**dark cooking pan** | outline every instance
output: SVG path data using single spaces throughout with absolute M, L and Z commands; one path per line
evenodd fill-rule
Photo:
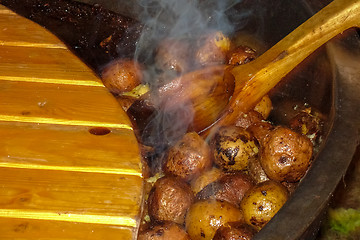
M 360 99 L 358 95 L 360 91 L 360 42 L 356 31 L 348 31 L 314 53 L 284 79 L 272 93 L 273 103 L 275 107 L 272 120 L 280 124 L 285 123 L 291 114 L 291 110 L 294 105 L 305 102 L 317 109 L 325 116 L 326 120 L 323 140 L 318 153 L 310 169 L 298 186 L 295 192 L 284 206 L 272 220 L 256 235 L 255 239 L 313 239 L 319 227 L 319 223 L 336 187 L 343 177 L 353 157 L 360 140 Z M 311 1 L 301 0 L 293 1 L 281 0 L 277 1 L 255 0 L 250 1 L 244 0 L 231 5 L 232 1 L 227 1 L 231 7 L 226 12 L 228 19 L 236 25 L 233 31 L 249 33 L 264 44 L 268 49 L 272 46 L 323 6 L 330 1 L 315 0 Z M 128 41 L 137 42 L 143 28 L 142 19 L 145 4 L 136 4 L 132 1 L 120 0 L 111 1 L 107 0 L 79 0 L 79 2 L 96 3 L 103 7 L 137 20 L 130 20 L 127 31 Z M 100 60 L 96 60 L 94 56 L 82 56 L 85 62 L 98 71 L 105 62 L 119 56 L 131 55 L 135 49 L 133 44 L 128 42 L 120 46 L 124 51 L 117 49 L 117 56 L 106 56 Z M 66 33 L 60 36 L 66 43 Z M 94 29 L 98 29 L 102 26 L 91 25 Z M 209 8 L 209 15 L 213 14 Z M 144 3 L 149 1 L 138 1 Z

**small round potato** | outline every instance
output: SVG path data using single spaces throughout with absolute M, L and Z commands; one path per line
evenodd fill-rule
M 119 59 L 113 61 L 103 69 L 101 76 L 104 86 L 108 88 L 111 93 L 118 94 L 132 90 L 141 83 L 143 77 L 142 68 L 139 63 L 133 60 Z
M 184 229 L 179 226 L 179 225 L 172 222 L 166 222 L 161 224 L 153 226 L 139 233 L 138 240 L 190 240 L 189 236 Z
M 257 157 L 258 153 L 258 146 L 256 142 L 254 137 L 247 131 L 243 128 L 234 126 L 228 126 L 224 127 L 221 127 L 217 133 L 216 132 L 212 141 L 212 148 L 214 156 L 214 162 L 219 166 L 224 169 L 228 171 L 238 171 L 246 169 L 248 163 L 251 158 Z
M 234 206 L 228 203 L 215 200 L 203 200 L 195 203 L 191 206 L 185 220 L 186 229 L 192 240 L 208 240 L 212 239 L 215 234 L 216 230 L 221 226 L 229 222 L 243 221 L 243 217 L 240 210 Z
M 220 64 L 224 64 L 226 60 L 226 55 L 230 48 L 231 43 L 229 38 L 225 36 L 222 32 L 217 31 L 206 34 L 199 39 L 197 44 L 198 48 L 195 54 L 195 62 L 203 66 L 213 65 Z
M 190 47 L 186 41 L 178 39 L 172 39 L 168 38 L 170 39 L 165 39 L 159 43 L 159 46 L 156 53 L 155 60 L 156 67 L 160 70 L 165 71 L 173 71 L 179 74 L 184 73 L 188 71 L 190 67 L 189 65 L 190 63 L 189 58 L 190 60 L 190 51 L 189 53 Z
M 181 178 L 186 181 L 190 181 L 198 176 L 203 172 L 211 167 L 212 163 L 212 160 L 210 156 L 210 148 L 208 144 L 195 132 L 189 132 L 169 150 L 167 159 L 164 168 L 164 172 L 167 174 L 176 176 Z
M 177 178 L 173 177 L 164 177 L 157 180 L 149 194 L 148 203 L 148 211 L 150 218 L 154 221 L 172 221 L 179 224 L 183 224 L 185 219 L 184 219 L 187 211 L 194 199 L 192 191 L 189 185 L 181 180 Z
M 291 182 L 297 182 L 304 176 L 311 162 L 313 147 L 311 142 L 308 138 L 285 127 L 277 127 L 271 131 L 261 149 L 260 160 L 261 165 L 269 178 L 280 182 L 284 181 Z
M 241 203 L 241 209 L 243 213 L 244 217 L 246 223 L 254 227 L 258 230 L 265 226 L 278 211 L 288 199 L 288 192 L 286 188 L 282 185 L 274 181 L 268 180 L 270 181 L 263 182 L 257 185 L 253 188 L 247 192 Z
M 245 174 L 241 172 L 231 174 L 227 174 L 220 178 L 216 181 L 208 185 L 201 191 L 196 195 L 196 199 L 215 199 L 221 201 L 225 201 L 239 207 L 241 201 L 244 196 L 248 190 L 252 188 L 254 184 L 250 178 Z
M 217 230 L 213 240 L 251 240 L 256 233 L 256 230 L 252 227 L 248 225 L 243 222 L 230 222 L 232 223 L 228 223 L 223 226 L 222 226 Z

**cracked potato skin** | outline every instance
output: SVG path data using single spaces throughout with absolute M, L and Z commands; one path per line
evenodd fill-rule
M 246 223 L 258 230 L 264 227 L 273 217 L 284 204 L 288 198 L 288 192 L 286 188 L 281 184 L 275 181 L 269 180 L 270 181 L 263 182 L 257 185 L 247 192 L 240 205 Z
M 184 137 L 180 140 L 169 150 L 166 162 L 164 167 L 164 171 L 166 174 L 176 176 L 186 181 L 189 181 L 197 177 L 206 170 L 210 168 L 212 164 L 211 154 L 210 156 L 211 151 L 209 145 L 195 132 L 191 132 L 184 135 Z
M 186 212 L 193 202 L 194 198 L 193 192 L 188 184 L 177 178 L 173 177 L 163 177 L 158 179 L 150 192 L 148 200 L 148 213 L 151 219 L 151 220 L 159 222 L 162 221 L 171 221 L 179 224 L 183 224 L 185 219 Z
M 243 221 L 243 216 L 240 209 L 228 203 L 210 199 L 208 200 L 202 200 L 195 203 L 191 206 L 185 220 L 186 229 L 192 240 L 211 240 L 214 236 L 217 229 L 223 225 L 229 222 Z
M 257 157 L 258 153 L 258 145 L 253 136 L 247 131 L 243 128 L 234 126 L 227 126 L 219 129 L 217 133 L 216 132 L 212 141 L 212 146 L 215 164 L 227 171 L 238 171 L 246 169 L 250 159 Z
M 270 179 L 281 182 L 285 181 L 288 182 L 297 182 L 304 176 L 311 162 L 313 150 L 313 146 L 311 142 L 308 138 L 285 127 L 277 127 L 273 130 L 272 130 L 266 138 L 261 149 L 260 162 L 266 174 Z

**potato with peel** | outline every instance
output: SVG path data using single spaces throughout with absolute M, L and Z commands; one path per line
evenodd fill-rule
M 230 48 L 231 42 L 229 38 L 219 31 L 215 31 L 204 35 L 198 39 L 197 44 L 198 48 L 195 53 L 195 62 L 202 66 L 206 66 L 220 64 L 224 64 L 226 60 L 226 55 Z
M 224 127 L 221 127 L 215 135 L 211 143 L 212 148 L 214 157 L 214 161 L 218 166 L 227 171 L 238 171 L 246 169 L 250 159 L 257 157 L 259 149 L 254 137 L 246 130 L 244 128 L 232 126 L 228 126 Z
M 209 240 L 213 238 L 218 228 L 225 224 L 229 222 L 243 221 L 243 216 L 240 210 L 234 206 L 228 203 L 215 200 L 203 200 L 195 203 L 191 206 L 187 214 L 185 222 L 186 226 L 186 229 L 192 240 Z
M 247 192 L 240 205 L 246 223 L 258 230 L 264 227 L 280 209 L 288 199 L 288 192 L 286 188 L 281 184 L 275 181 L 269 180 L 270 181 L 263 182 L 257 185 L 253 188 Z

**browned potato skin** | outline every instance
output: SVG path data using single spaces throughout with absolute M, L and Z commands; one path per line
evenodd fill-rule
M 117 94 L 123 93 L 131 90 L 140 84 L 142 80 L 143 76 L 140 64 L 133 60 L 119 59 L 115 60 L 105 67 L 102 72 L 101 76 L 104 86 L 108 88 L 112 93 Z
M 261 149 L 260 160 L 261 165 L 269 178 L 280 182 L 284 181 L 291 182 L 297 182 L 304 176 L 310 164 L 312 155 L 313 147 L 311 142 L 308 138 L 289 129 L 284 127 L 277 127 L 271 131 L 269 135 L 264 142 L 264 144 Z
M 217 41 L 229 41 L 229 45 L 230 45 L 230 41 L 226 39 L 226 38 L 222 33 L 218 32 L 213 32 L 206 34 L 199 39 L 197 43 L 198 48 L 195 53 L 195 63 L 196 63 L 202 66 L 206 66 L 220 64 L 224 64 L 226 61 L 226 55 L 229 49 L 228 50 L 226 46 L 220 46 L 219 48 L 219 44 L 216 44 Z
M 239 115 L 235 123 L 235 126 L 245 128 L 243 129 L 247 129 L 250 126 L 258 122 L 261 122 L 263 119 L 262 115 L 258 112 L 253 110 L 245 114 L 246 113 L 241 113 L 240 117 Z
M 248 225 L 243 222 L 232 222 L 226 224 L 222 226 L 217 230 L 213 240 L 251 240 L 256 233 L 257 232 L 255 229 Z
M 198 176 L 203 172 L 211 167 L 212 163 L 210 147 L 196 132 L 189 132 L 169 150 L 166 162 L 164 168 L 164 172 L 167 174 L 176 176 L 181 178 L 186 181 L 190 181 Z
M 221 201 L 225 201 L 230 203 L 238 207 L 239 207 L 242 199 L 245 195 L 247 191 L 253 187 L 254 185 L 251 179 L 243 173 L 239 172 L 238 173 L 230 174 L 225 175 L 216 181 L 208 185 L 201 191 L 196 195 L 196 199 L 215 199 Z
M 258 230 L 265 226 L 278 211 L 288 199 L 288 192 L 286 188 L 281 184 L 275 181 L 269 180 L 270 181 L 263 182 L 257 185 L 247 192 L 241 203 L 241 208 L 246 223 Z
M 242 213 L 240 209 L 228 203 L 215 200 L 202 200 L 193 204 L 190 208 L 185 220 L 186 229 L 192 240 L 208 240 L 212 239 L 215 234 L 216 230 L 221 226 L 229 222 L 243 221 L 243 217 Z
M 150 228 L 140 232 L 138 238 L 136 239 L 141 240 L 191 240 L 189 236 L 184 229 L 179 226 L 179 225 L 172 222 L 166 222 L 158 225 L 152 226 Z
M 192 191 L 189 185 L 178 178 L 166 176 L 157 180 L 152 189 L 149 195 L 148 202 L 148 211 L 150 218 L 154 221 L 172 221 L 179 224 L 183 224 L 185 219 L 184 218 L 187 211 L 194 199 Z
M 214 162 L 223 169 L 227 171 L 238 171 L 246 169 L 248 163 L 251 158 L 257 157 L 258 151 L 258 147 L 254 137 L 249 132 L 244 129 L 240 127 L 232 126 L 225 126 L 227 127 L 222 127 L 215 133 L 211 144 L 214 157 Z
M 238 46 L 227 53 L 228 64 L 231 65 L 235 65 L 233 66 L 245 64 L 255 59 L 256 57 L 256 51 L 246 46 Z

